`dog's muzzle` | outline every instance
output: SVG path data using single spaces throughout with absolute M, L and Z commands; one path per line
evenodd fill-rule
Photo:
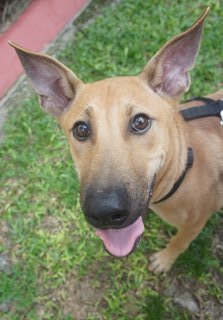
M 138 246 L 141 237 L 144 231 L 144 225 L 142 216 L 144 216 L 148 209 L 149 201 L 152 195 L 155 178 L 155 176 L 148 190 L 147 199 L 143 199 L 142 195 L 138 194 L 137 201 L 133 201 L 125 188 L 117 188 L 112 190 L 89 188 L 85 193 L 83 204 L 83 210 L 86 218 L 89 223 L 96 228 L 96 234 L 101 238 L 108 253 L 116 257 L 123 257 L 128 255 L 134 251 Z

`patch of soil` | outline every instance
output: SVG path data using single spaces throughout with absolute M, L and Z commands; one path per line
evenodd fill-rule
M 76 320 L 86 320 L 89 316 L 97 318 L 98 320 L 102 320 L 100 313 L 100 304 L 102 301 L 105 288 L 92 286 L 92 281 L 91 277 L 86 276 L 79 279 L 72 273 L 67 277 L 65 284 L 60 287 L 56 289 L 50 294 L 47 295 L 47 300 L 51 300 L 58 306 L 59 310 L 63 313 L 64 317 L 72 316 Z M 37 311 L 38 315 L 41 319 L 47 311 L 46 309 L 47 303 L 37 304 Z
M 48 233 L 52 235 L 52 234 L 56 234 L 60 232 L 61 231 L 63 227 L 61 223 L 57 217 L 55 216 L 46 215 L 43 222 L 42 226 L 44 230 Z
M 4 0 L 0 1 L 0 34 L 1 34 L 7 30 L 12 23 L 16 21 L 21 14 L 28 6 L 33 0 Z
M 9 233 L 8 227 L 5 221 L 3 220 L 4 221 L 0 221 L 0 245 L 6 247 L 4 248 L 9 249 L 10 247 L 10 241 L 8 235 L 8 231 Z
M 182 310 L 186 310 L 190 315 L 190 320 L 205 320 L 214 319 L 223 320 L 223 306 L 222 302 L 217 299 L 207 292 L 207 288 L 203 285 L 195 281 L 190 281 L 188 278 L 186 281 L 179 277 L 173 276 L 171 283 L 168 288 L 164 290 L 164 294 L 172 299 L 173 304 L 178 305 Z M 215 276 L 213 273 L 213 283 Z
M 5 221 L 0 221 L 0 247 L 5 249 L 2 251 L 1 249 L 0 254 L 0 272 L 5 272 L 3 273 L 9 274 L 11 273 L 12 265 L 10 257 L 10 251 L 11 245 L 10 240 L 8 234 L 8 227 Z M 0 309 L 1 311 L 1 306 Z

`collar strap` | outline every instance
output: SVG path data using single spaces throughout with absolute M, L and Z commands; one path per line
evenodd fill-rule
M 187 159 L 186 166 L 182 174 L 175 183 L 172 188 L 169 192 L 169 193 L 164 196 L 164 197 L 157 201 L 152 204 L 156 204 L 162 201 L 166 200 L 172 196 L 178 189 L 182 183 L 189 169 L 192 167 L 194 159 L 194 155 L 193 150 L 192 148 L 188 148 L 187 153 Z
M 207 98 L 196 98 L 192 100 L 204 101 L 206 104 L 202 106 L 187 108 L 189 109 L 184 109 L 180 111 L 180 113 L 183 117 L 185 121 L 188 121 L 201 118 L 213 116 L 220 117 L 223 121 L 222 117 L 223 105 L 223 101 L 221 100 L 214 100 Z

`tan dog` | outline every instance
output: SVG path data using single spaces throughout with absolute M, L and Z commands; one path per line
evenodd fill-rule
M 199 48 L 203 25 L 208 9 L 202 17 L 190 28 L 166 43 L 148 63 L 140 75 L 131 77 L 118 77 L 95 82 L 90 84 L 85 84 L 70 70 L 56 60 L 44 54 L 28 51 L 12 43 L 35 90 L 39 96 L 42 108 L 57 118 L 67 137 L 72 155 L 80 181 L 81 189 L 81 202 L 84 213 L 89 223 L 95 227 L 108 252 L 117 257 L 129 255 L 136 246 L 144 230 L 143 220 L 150 206 L 161 218 L 177 228 L 177 232 L 165 249 L 153 255 L 149 269 L 157 273 L 169 270 L 174 261 L 189 245 L 202 229 L 213 212 L 223 207 L 223 129 L 217 116 L 186 122 L 178 111 L 193 105 L 202 105 L 204 102 L 194 101 L 179 106 L 178 101 L 182 94 L 189 89 L 190 83 L 189 71 L 193 68 Z M 179 180 L 183 180 L 175 192 L 166 200 L 161 201 Z M 189 170 L 188 157 L 188 147 L 193 149 L 193 166 Z M 210 96 L 215 99 L 223 99 L 223 91 Z

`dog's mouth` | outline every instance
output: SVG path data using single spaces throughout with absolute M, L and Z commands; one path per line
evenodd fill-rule
M 104 230 L 100 229 L 96 229 L 96 234 L 100 237 L 104 244 L 106 251 L 113 256 L 118 257 L 123 257 L 127 256 L 136 250 L 139 245 L 141 237 L 144 231 L 144 225 L 142 216 L 139 216 L 133 223 L 126 227 L 118 229 L 108 229 Z M 153 179 L 148 189 L 148 197 L 144 206 L 144 208 L 148 208 L 150 200 L 152 196 L 156 177 L 155 173 Z M 145 213 L 141 214 L 144 216 L 146 212 L 146 209 L 141 211 Z
M 141 215 L 136 221 L 127 227 L 119 229 L 112 229 L 102 230 L 98 229 L 96 230 L 96 234 L 101 238 L 107 251 L 112 255 L 116 257 L 124 257 L 128 255 L 134 251 L 138 246 L 140 241 L 140 237 L 141 237 L 144 231 L 144 226 L 143 221 Z

